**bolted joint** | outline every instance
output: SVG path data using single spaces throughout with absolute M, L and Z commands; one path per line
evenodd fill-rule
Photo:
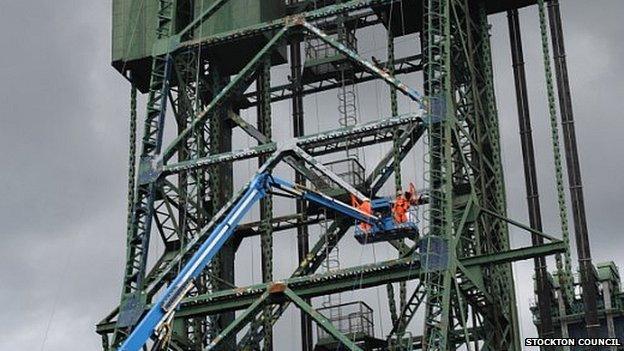
M 422 269 L 423 273 L 441 271 L 448 269 L 449 264 L 449 252 L 448 241 L 444 238 L 437 236 L 429 235 L 422 238 L 419 243 L 419 247 Z
M 162 159 L 158 158 L 154 156 L 142 156 L 139 163 L 138 182 L 141 185 L 143 185 L 155 182 L 160 176 L 163 170 L 163 166 Z
M 134 326 L 142 315 L 145 310 L 146 303 L 146 299 L 145 295 L 141 292 L 136 292 L 128 295 L 122 302 L 120 308 L 119 316 L 117 322 L 117 327 L 122 328 L 130 327 Z
M 281 281 L 276 281 L 278 282 L 273 282 L 269 284 L 268 289 L 269 294 L 273 295 L 278 294 L 283 294 L 287 288 L 287 284 Z
M 446 101 L 445 97 L 443 93 L 435 96 L 431 96 L 427 98 L 426 107 L 427 115 L 425 121 L 428 125 L 439 123 L 444 121 L 447 112 L 446 109 Z

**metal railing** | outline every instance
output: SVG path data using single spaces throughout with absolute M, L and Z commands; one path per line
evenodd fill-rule
M 365 303 L 361 301 L 348 303 L 326 307 L 316 310 L 330 320 L 332 324 L 337 330 L 351 338 L 359 336 L 365 336 L 374 337 L 374 333 L 373 310 Z M 317 326 L 317 341 L 332 339 L 334 338 L 324 330 Z
M 364 168 L 356 157 L 351 156 L 349 157 L 329 162 L 324 164 L 328 169 L 345 181 L 351 185 L 356 187 L 364 183 L 365 179 L 365 170 Z M 324 177 L 326 182 L 331 182 L 330 178 Z

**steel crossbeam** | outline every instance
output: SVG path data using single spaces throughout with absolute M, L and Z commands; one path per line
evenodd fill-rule
M 213 35 L 207 37 L 194 39 L 183 42 L 179 46 L 181 50 L 190 50 L 195 49 L 200 46 L 209 46 L 214 45 L 232 40 L 236 40 L 256 35 L 273 31 L 291 23 L 295 17 L 309 21 L 314 21 L 352 11 L 356 11 L 376 6 L 388 5 L 401 2 L 398 0 L 352 0 L 336 4 L 322 7 L 322 8 L 301 13 L 270 22 L 253 25 L 238 29 L 234 31 L 230 31 Z
M 423 131 L 422 118 L 417 114 L 408 114 L 400 116 L 392 117 L 354 126 L 302 137 L 291 140 L 282 144 L 264 139 L 265 143 L 251 148 L 216 154 L 193 160 L 189 160 L 163 166 L 163 175 L 173 174 L 182 171 L 186 171 L 206 167 L 223 162 L 229 162 L 258 157 L 262 155 L 271 154 L 280 150 L 287 150 L 291 147 L 298 147 L 314 156 L 325 154 L 339 149 L 360 147 L 373 143 L 366 138 L 373 138 L 376 143 L 391 140 L 394 128 L 410 125 L 421 125 L 419 129 Z
M 376 65 L 385 69 L 392 70 L 394 75 L 399 75 L 422 71 L 422 60 L 421 55 L 413 55 L 394 60 L 391 67 L 391 62 L 381 62 Z M 303 86 L 303 90 L 298 94 L 308 95 L 334 89 L 340 88 L 341 84 L 338 80 L 330 78 L 325 80 L 321 80 L 317 82 L 306 82 Z M 280 101 L 292 98 L 293 83 L 284 84 L 282 85 L 271 87 L 271 97 L 272 101 Z M 355 69 L 354 84 L 363 83 L 377 79 L 377 76 L 365 70 L 360 66 Z M 243 95 L 243 101 L 236 104 L 242 108 L 248 108 L 257 104 L 257 95 L 254 91 Z
M 343 269 L 334 272 L 294 277 L 278 281 L 287 286 L 302 298 L 311 298 L 333 293 L 370 288 L 392 282 L 420 279 L 422 270 L 418 256 L 410 257 Z M 176 317 L 181 318 L 221 313 L 229 311 L 245 309 L 253 305 L 267 290 L 270 285 L 262 283 L 249 286 L 219 291 L 184 299 Z M 560 241 L 539 245 L 521 248 L 502 253 L 484 255 L 461 259 L 462 266 L 469 268 L 496 265 L 552 255 L 565 251 L 565 245 Z M 98 332 L 105 332 L 110 331 L 113 324 L 109 323 L 103 323 L 98 326 Z

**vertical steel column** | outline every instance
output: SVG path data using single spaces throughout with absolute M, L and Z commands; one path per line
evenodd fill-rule
M 481 61 L 483 66 L 478 69 L 483 71 L 485 90 L 485 105 L 487 117 L 485 123 L 487 130 L 483 131 L 488 136 L 490 150 L 486 151 L 492 165 L 492 173 L 494 177 L 494 189 L 489 190 L 495 210 L 500 214 L 506 216 L 507 209 L 503 167 L 501 157 L 499 118 L 496 103 L 494 84 L 494 75 L 493 71 L 490 27 L 485 2 L 480 2 L 478 7 L 479 29 L 481 37 Z M 493 266 L 493 276 L 495 284 L 495 289 L 500 289 L 495 299 L 506 320 L 500 343 L 506 349 L 520 349 L 520 336 L 512 264 Z M 504 222 L 494 222 L 495 228 L 494 236 L 490 238 L 496 240 L 493 248 L 497 251 L 510 250 L 508 224 Z
M 451 127 L 455 117 L 451 81 L 451 51 L 450 0 L 428 0 L 423 2 L 424 9 L 422 43 L 425 93 L 430 99 L 428 110 L 429 117 L 428 142 L 429 182 L 428 186 L 430 190 L 429 229 L 420 247 L 421 252 L 431 252 L 436 244 L 448 247 L 453 237 L 453 218 L 452 197 L 453 191 L 451 157 L 452 159 Z M 455 274 L 455 255 L 450 249 L 446 261 L 450 265 L 444 270 L 429 268 L 431 264 L 427 258 L 424 263 L 424 273 L 422 277 L 427 292 L 423 338 L 422 340 L 423 350 L 447 350 L 452 348 L 449 342 L 452 280 Z
M 233 194 L 233 176 L 231 163 L 222 163 L 209 168 L 209 187 L 212 194 L 211 201 L 212 203 L 213 215 L 224 205 L 229 201 Z M 232 125 L 228 122 L 227 115 L 229 106 L 225 104 L 216 108 L 209 121 L 210 127 L 210 154 L 232 151 Z M 224 282 L 234 284 L 234 271 L 235 249 L 231 243 L 226 243 L 220 251 L 215 269 L 217 275 Z M 209 74 L 211 78 L 213 95 L 218 93 L 228 84 L 229 78 L 223 74 L 215 60 L 210 60 L 209 65 Z M 219 316 L 218 325 L 221 330 L 234 321 L 236 315 L 232 312 L 228 312 Z M 232 337 L 225 341 L 226 348 L 234 349 L 236 344 L 236 339 Z M 225 284 L 221 283 L 222 288 L 226 288 Z
M 141 306 L 145 304 L 147 297 L 144 292 L 144 286 L 147 269 L 147 263 L 151 231 L 154 214 L 154 203 L 156 199 L 157 186 L 155 180 L 141 174 L 149 174 L 156 158 L 160 155 L 163 141 L 163 133 L 170 82 L 172 59 L 170 54 L 152 56 L 149 91 L 144 122 L 141 152 L 139 163 L 139 174 L 136 180 L 134 198 L 131 217 L 132 222 L 127 228 L 126 259 L 121 298 L 119 316 L 113 337 L 112 347 L 116 347 L 126 337 L 127 333 L 140 317 Z M 160 40 L 166 40 L 173 32 L 174 0 L 159 0 L 158 5 L 158 19 L 156 31 L 156 38 Z
M 396 129 L 393 134 L 393 167 L 395 186 L 395 192 L 402 190 L 401 153 L 401 137 L 400 130 Z M 390 283 L 386 285 L 388 297 L 391 320 L 398 325 L 397 334 L 399 341 L 404 334 L 406 325 L 402 323 L 399 323 L 397 311 L 394 286 Z M 385 68 L 391 77 L 395 77 L 395 50 L 394 35 L 389 27 L 387 34 L 387 64 Z M 397 89 L 391 85 L 390 90 L 390 111 L 392 116 L 399 116 Z M 406 282 L 399 282 L 399 310 L 402 311 L 405 309 L 407 302 L 407 295 Z M 399 250 L 399 257 L 405 254 L 404 245 L 403 241 L 399 241 L 395 243 Z
M 598 293 L 591 256 L 582 186 L 581 173 L 574 125 L 574 121 L 564 43 L 560 8 L 558 0 L 551 0 L 548 5 L 548 11 L 555 70 L 562 124 L 562 128 L 571 201 L 575 231 L 575 235 L 581 278 L 586 323 L 589 337 L 597 337 L 599 325 L 596 302 Z
M 182 63 L 184 59 L 180 58 L 175 63 L 175 69 L 178 80 L 178 84 L 177 99 L 172 101 L 172 109 L 179 112 L 174 114 L 177 126 L 177 132 L 178 134 L 185 130 L 189 121 L 189 115 L 194 115 L 194 111 L 188 107 L 195 102 L 189 101 L 185 91 L 185 82 L 183 72 L 186 73 L 187 67 Z M 177 185 L 180 198 L 180 205 L 177 210 L 177 222 L 180 228 L 179 245 L 181 248 L 186 244 L 187 238 L 188 201 L 187 200 L 192 192 L 192 181 L 190 181 L 192 172 L 183 171 L 178 174 L 178 181 Z M 181 335 L 188 338 L 184 340 L 188 345 L 192 344 L 196 347 L 200 347 L 204 338 L 202 325 L 205 320 L 198 318 L 187 320 L 173 320 L 172 323 L 173 334 Z M 191 155 L 191 148 L 192 142 L 187 141 L 186 143 L 180 143 L 177 152 L 178 162 L 185 161 L 189 159 Z M 203 293 L 207 292 L 204 276 L 199 276 L 194 283 L 198 293 Z
M 524 173 L 530 224 L 531 228 L 542 231 L 542 222 L 533 141 L 531 127 L 525 69 L 518 11 L 515 9 L 507 12 L 515 86 L 522 151 L 523 157 Z M 540 321 L 539 335 L 546 338 L 554 336 L 551 312 L 552 308 L 550 295 L 552 288 L 548 283 L 545 257 L 534 258 L 534 265 L 536 281 Z M 532 234 L 532 245 L 540 245 L 544 242 L 542 237 Z
M 131 87 L 130 110 L 129 141 L 128 170 L 127 209 L 128 213 L 127 216 L 127 232 L 131 231 L 133 223 L 133 213 L 135 197 L 136 166 L 136 144 L 137 122 L 137 88 L 133 83 Z
M 393 134 L 393 168 L 395 184 L 395 192 L 398 192 L 402 187 L 401 181 L 402 177 L 401 174 L 399 150 L 400 148 L 400 137 L 397 129 Z M 395 56 L 394 37 L 390 25 L 387 31 L 387 64 L 386 68 L 391 76 L 394 76 L 395 72 L 394 66 Z M 394 287 L 392 283 L 388 283 L 386 286 L 388 298 L 390 316 L 393 323 L 398 323 L 398 319 Z M 398 115 L 398 110 L 397 93 L 396 88 L 390 86 L 390 104 L 391 116 L 395 116 Z M 399 329 L 397 334 L 402 333 Z M 391 19 L 392 14 L 390 14 Z
M 260 200 L 260 219 L 262 278 L 263 282 L 269 282 L 273 280 L 273 246 L 272 227 L 271 220 L 273 216 L 273 204 L 271 195 L 269 195 Z M 259 67 L 257 81 L 258 102 L 257 113 L 257 122 L 258 130 L 270 140 L 272 136 L 271 109 L 270 82 L 270 72 L 271 64 L 270 57 L 266 57 Z M 265 332 L 264 339 L 264 350 L 272 350 L 272 344 L 273 338 L 271 318 L 271 306 L 269 305 L 264 308 L 264 328 Z M 263 165 L 269 157 L 268 155 L 263 155 L 258 158 L 259 169 Z
M 289 52 L 290 56 L 292 93 L 293 133 L 293 137 L 300 137 L 305 134 L 304 121 L 303 96 L 301 79 L 302 69 L 301 44 L 300 38 L 293 36 L 290 42 Z M 304 224 L 302 220 L 298 220 L 297 231 L 297 239 L 298 259 L 301 263 L 305 258 L 309 251 L 309 239 L 308 226 Z M 308 314 L 301 312 L 301 327 L 302 351 L 310 351 L 313 349 L 312 328 L 312 322 Z M 306 206 L 304 201 L 296 200 L 296 212 L 302 219 L 306 211 Z M 301 173 L 297 172 L 295 176 L 295 183 L 305 185 L 305 178 Z M 307 299 L 305 303 L 311 303 Z
M 399 149 L 400 148 L 399 141 L 399 135 L 398 130 L 395 130 L 393 137 L 393 150 L 394 164 L 395 186 L 395 190 L 398 191 L 402 189 L 402 177 L 400 164 Z M 386 68 L 391 76 L 394 77 L 395 71 L 394 63 L 395 59 L 395 54 L 394 37 L 390 29 L 388 29 L 387 66 Z M 390 89 L 390 100 L 391 116 L 398 116 L 398 108 L 397 91 L 395 87 L 391 86 Z

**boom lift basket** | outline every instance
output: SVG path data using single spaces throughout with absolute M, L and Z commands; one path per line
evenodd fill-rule
M 407 222 L 399 223 L 393 218 L 392 211 L 392 204 L 389 198 L 380 198 L 372 200 L 371 204 L 374 215 L 379 215 L 382 220 L 378 223 L 370 225 L 356 221 L 355 232 L 355 237 L 358 242 L 363 245 L 377 242 L 394 240 L 407 238 L 416 241 L 419 235 L 418 221 L 415 207 L 411 205 L 407 218 Z

